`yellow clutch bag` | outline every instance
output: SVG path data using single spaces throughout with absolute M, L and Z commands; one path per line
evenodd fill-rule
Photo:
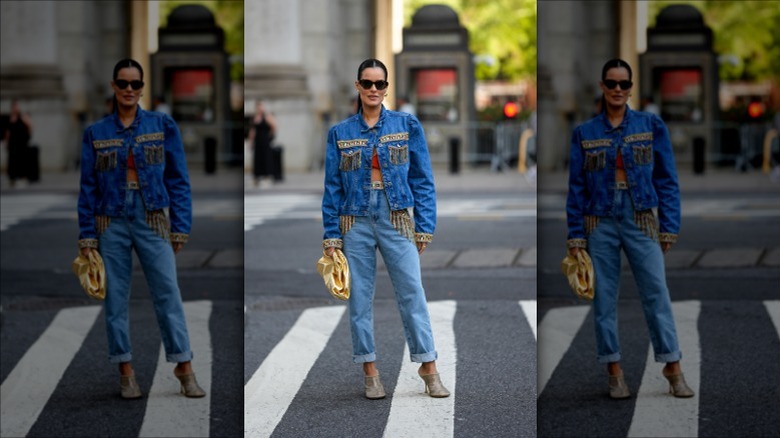
M 91 250 L 88 258 L 80 254 L 72 263 L 72 269 L 78 278 L 82 287 L 89 296 L 96 299 L 101 300 L 105 299 L 106 290 L 105 289 L 105 270 L 102 258 L 96 250 Z
M 568 253 L 561 263 L 561 268 L 568 281 L 569 285 L 577 296 L 583 299 L 589 300 L 593 300 L 594 296 L 594 273 L 591 259 L 588 254 L 584 249 L 580 249 L 576 258 Z
M 350 295 L 350 276 L 348 264 L 346 257 L 340 249 L 336 248 L 332 256 L 328 256 L 323 252 L 323 256 L 317 261 L 317 271 L 323 278 L 325 284 L 331 295 L 340 300 L 348 300 Z

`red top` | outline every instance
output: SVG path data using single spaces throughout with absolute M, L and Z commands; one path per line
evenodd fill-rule
M 127 161 L 127 168 L 130 169 L 135 169 L 135 165 L 133 156 L 132 151 L 129 151 Z
M 616 161 L 616 168 L 619 169 L 624 169 L 624 165 L 622 155 L 620 151 L 618 151 Z
M 380 167 L 378 159 L 378 155 L 376 151 L 375 149 L 372 158 L 372 168 L 375 169 L 380 169 Z

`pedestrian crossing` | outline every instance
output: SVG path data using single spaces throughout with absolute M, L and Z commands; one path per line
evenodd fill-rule
M 780 352 L 777 347 L 780 336 L 780 299 L 742 305 L 750 309 L 749 315 L 744 311 L 736 311 L 733 303 L 702 302 L 698 299 L 672 302 L 680 348 L 683 353 L 682 366 L 686 381 L 697 395 L 691 399 L 680 399 L 670 396 L 668 383 L 661 373 L 661 364 L 656 364 L 639 305 L 621 304 L 619 326 L 623 351 L 622 363 L 632 394 L 631 400 L 620 404 L 608 399 L 603 366 L 596 363 L 591 307 L 582 305 L 550 308 L 539 323 L 538 375 L 539 417 L 555 416 L 556 422 L 545 422 L 539 429 L 539 436 L 565 436 L 575 432 L 582 436 L 624 435 L 630 437 L 661 437 L 734 436 L 734 432 L 722 428 L 735 426 L 713 424 L 712 411 L 724 413 L 722 406 L 716 406 L 732 384 L 770 390 L 778 385 L 776 376 L 765 382 L 761 377 L 735 376 L 736 381 L 723 381 L 721 373 L 712 373 L 710 366 L 719 359 L 714 357 L 712 335 L 709 327 L 714 321 L 726 334 L 734 323 L 723 322 L 723 317 L 738 313 L 743 318 L 752 318 L 751 327 L 774 327 L 774 332 L 755 332 L 743 334 L 746 338 L 761 339 L 765 348 L 752 345 L 744 348 L 759 348 L 770 356 L 766 363 L 756 364 L 767 375 L 780 372 L 780 364 L 775 362 Z M 591 413 L 603 408 L 628 410 L 630 421 L 623 425 L 594 422 L 590 423 L 575 415 L 567 417 L 555 414 L 587 400 Z M 778 420 L 772 425 L 757 426 L 759 431 L 744 436 L 770 435 Z M 776 399 L 764 407 L 767 413 L 777 413 L 780 402 Z M 630 373 L 627 369 L 642 370 L 640 375 Z M 714 341 L 726 343 L 720 334 Z M 622 418 L 616 410 L 611 418 Z M 644 357 L 637 358 L 635 353 L 642 352 Z M 719 360 L 738 361 L 735 357 Z M 635 345 L 641 339 L 642 350 Z M 635 340 L 630 346 L 627 338 Z M 629 314 L 621 317 L 622 312 Z
M 117 379 L 113 373 L 110 382 L 80 373 L 78 382 L 65 381 L 67 369 L 73 366 L 74 358 L 82 350 L 99 348 L 87 343 L 88 336 L 101 321 L 102 306 L 85 306 L 60 309 L 47 328 L 26 351 L 0 385 L 1 412 L 0 435 L 4 437 L 23 437 L 28 435 L 37 423 L 46 423 L 51 420 L 43 412 L 73 409 L 67 406 L 59 407 L 49 402 L 58 386 L 85 388 L 88 392 L 101 393 L 100 388 L 116 385 L 116 391 L 107 399 L 90 408 L 94 419 L 104 416 L 113 416 L 111 402 L 119 397 Z M 179 383 L 172 374 L 173 364 L 166 363 L 164 351 L 161 345 L 151 389 L 144 392 L 145 414 L 137 419 L 141 422 L 138 436 L 151 437 L 211 436 L 210 430 L 212 346 L 209 325 L 212 313 L 212 302 L 207 300 L 183 302 L 194 357 L 192 363 L 199 382 L 207 394 L 205 398 L 191 399 L 179 395 Z M 112 436 L 127 435 L 132 428 L 125 424 L 115 424 L 111 432 Z M 105 359 L 105 338 L 101 336 L 101 354 L 90 352 L 91 360 Z M 61 430 L 62 434 L 81 435 L 71 430 Z M 143 381 L 144 377 L 138 377 L 143 389 Z M 131 322 L 131 329 L 139 329 Z M 109 405 L 104 413 L 102 405 Z M 5 342 L 11 342 L 6 333 Z M 56 415 L 68 415 L 65 411 Z
M 78 220 L 77 205 L 78 196 L 70 194 L 54 194 L 26 193 L 24 194 L 3 194 L 0 198 L 0 231 L 5 231 L 13 226 L 30 219 L 49 220 Z M 239 219 L 243 217 L 244 211 L 244 206 L 241 198 L 197 200 L 193 201 L 193 217 L 208 217 L 218 219 Z
M 269 220 L 278 219 L 300 219 L 321 221 L 321 196 L 317 195 L 289 194 L 246 194 L 244 200 L 244 230 L 249 231 Z M 535 197 L 501 198 L 484 197 L 476 198 L 446 198 L 437 200 L 437 218 L 455 218 L 463 220 L 500 220 L 508 218 L 536 217 L 536 201 Z
M 289 433 L 286 425 L 291 423 L 297 412 L 310 412 L 325 408 L 301 394 L 312 394 L 306 390 L 318 377 L 323 362 L 331 361 L 322 357 L 334 355 L 350 357 L 350 351 L 334 351 L 334 337 L 347 335 L 349 323 L 349 316 L 345 305 L 305 308 L 252 373 L 244 387 L 245 437 L 321 436 L 350 435 L 347 429 L 337 432 L 338 426 L 332 425 L 319 429 L 317 434 L 300 432 L 306 428 L 297 421 L 300 429 L 297 434 Z M 417 374 L 418 364 L 409 361 L 409 346 L 396 350 L 400 356 L 395 359 L 384 357 L 379 353 L 378 364 L 399 363 L 398 373 L 380 371 L 390 404 L 379 402 L 386 418 L 379 434 L 385 437 L 438 437 L 475 436 L 459 430 L 458 406 L 460 374 L 470 372 L 470 366 L 459 366 L 459 345 L 463 348 L 465 341 L 458 339 L 459 332 L 463 329 L 456 319 L 464 312 L 475 312 L 474 307 L 452 300 L 430 301 L 428 307 L 438 355 L 437 365 L 443 384 L 453 393 L 449 398 L 437 399 L 426 396 L 422 390 L 424 386 Z M 515 301 L 514 310 L 504 313 L 513 315 L 503 342 L 521 339 L 531 339 L 531 348 L 535 350 L 536 301 Z M 326 398 L 340 399 L 342 404 L 369 402 L 360 395 L 353 394 L 353 390 L 360 390 L 359 380 L 355 385 L 343 387 L 338 390 L 343 396 L 319 393 Z M 533 380 L 535 360 L 530 363 L 512 363 L 510 375 L 517 387 L 519 379 Z M 341 370 L 326 370 L 329 375 L 346 373 L 350 370 L 347 358 Z M 376 322 L 376 336 L 388 330 L 388 325 Z M 524 436 L 496 429 L 494 435 Z M 463 388 L 464 400 L 469 400 L 469 394 L 474 388 Z M 514 406 L 518 401 L 508 398 L 500 401 Z M 507 304 L 493 303 L 494 308 L 502 308 Z M 333 418 L 340 418 L 342 413 L 333 413 Z M 378 340 L 378 352 L 383 347 Z M 384 317 L 377 317 L 377 321 L 384 321 Z M 468 420 L 477 423 L 477 417 Z M 246 330 L 252 330 L 251 323 Z M 511 423 L 515 419 L 505 419 Z

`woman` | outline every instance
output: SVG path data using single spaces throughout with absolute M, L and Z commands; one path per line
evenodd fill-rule
M 275 120 L 271 114 L 265 111 L 263 102 L 259 101 L 256 106 L 256 113 L 249 134 L 249 139 L 253 147 L 254 167 L 253 165 L 254 182 L 256 187 L 260 185 L 261 179 L 265 177 L 271 177 L 273 174 L 273 158 L 271 146 L 271 141 L 276 131 L 276 124 Z
M 570 253 L 576 257 L 578 251 L 587 250 L 592 259 L 595 281 L 594 313 L 598 361 L 607 365 L 611 398 L 626 398 L 630 397 L 619 362 L 621 358 L 617 330 L 617 304 L 621 263 L 620 249 L 624 249 L 637 283 L 656 361 L 666 363 L 662 373 L 670 383 L 670 392 L 677 397 L 691 397 L 695 394 L 686 384 L 680 366 L 681 353 L 679 349 L 669 293 L 666 285 L 663 255 L 676 243 L 680 222 L 679 190 L 673 155 L 668 132 L 662 120 L 656 115 L 631 110 L 627 104 L 632 86 L 632 73 L 628 63 L 614 58 L 604 65 L 600 85 L 603 93 L 601 114 L 577 127 L 572 136 L 569 187 L 567 203 L 568 237 L 567 244 Z M 652 212 L 657 207 L 658 221 Z
M 177 280 L 174 254 L 179 252 L 187 240 L 192 218 L 190 188 L 181 138 L 175 122 L 166 114 L 142 110 L 138 104 L 143 90 L 143 68 L 135 60 L 125 59 L 116 64 L 113 71 L 114 112 L 87 128 L 83 136 L 80 193 L 78 204 L 80 233 L 79 246 L 83 255 L 88 256 L 90 251 L 99 251 L 104 261 L 106 276 L 105 316 L 109 350 L 109 361 L 119 366 L 121 394 L 122 398 L 138 398 L 142 396 L 131 365 L 132 358 L 128 322 L 129 299 L 132 268 L 131 251 L 134 247 L 150 289 L 168 363 L 177 363 L 174 373 L 181 383 L 181 393 L 188 397 L 202 397 L 206 394 L 198 385 L 191 367 L 192 354 Z M 170 223 L 166 217 L 164 207 L 169 209 Z
M 17 179 L 26 178 L 25 155 L 28 149 L 28 144 L 32 131 L 32 124 L 28 115 L 23 113 L 20 108 L 17 100 L 13 99 L 11 103 L 11 112 L 8 123 L 8 128 L 5 134 L 5 140 L 8 151 L 8 162 L 7 169 L 11 187 L 14 187 Z
M 426 392 L 432 397 L 446 397 L 450 394 L 442 384 L 436 368 L 437 353 L 435 349 L 425 295 L 421 280 L 419 256 L 432 240 L 436 218 L 436 202 L 432 170 L 422 127 L 413 115 L 386 110 L 383 106 L 387 85 L 387 70 L 383 63 L 375 59 L 369 59 L 360 64 L 355 85 L 358 95 L 358 113 L 331 128 L 328 135 L 325 168 L 325 185 L 322 206 L 325 253 L 331 255 L 336 248 L 343 248 L 350 268 L 352 285 L 349 305 L 353 347 L 353 362 L 362 363 L 365 376 L 365 396 L 370 399 L 384 398 L 385 394 L 375 362 L 376 358 L 373 330 L 373 300 L 375 288 L 376 248 L 381 252 L 394 287 L 404 327 L 412 361 L 422 363 L 418 373 L 425 383 Z M 408 211 L 413 208 L 414 222 Z

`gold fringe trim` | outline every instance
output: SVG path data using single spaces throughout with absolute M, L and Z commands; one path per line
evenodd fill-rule
M 341 216 L 339 217 L 340 221 L 340 231 L 342 235 L 346 234 L 351 228 L 354 225 L 355 221 L 355 216 L 347 215 L 349 216 Z
M 146 211 L 146 222 L 149 227 L 159 236 L 165 240 L 170 240 L 170 227 L 164 211 L 165 210 L 158 210 Z
M 407 210 L 403 210 L 391 211 L 391 222 L 394 228 L 404 237 L 413 242 L 415 241 L 414 224 L 413 226 L 412 220 Z
M 584 230 L 586 235 L 590 235 L 596 228 L 599 222 L 599 217 L 594 215 L 584 215 Z
M 110 217 L 105 215 L 95 215 L 95 226 L 96 232 L 98 236 L 102 235 L 106 230 L 110 224 Z
M 634 215 L 634 221 L 638 228 L 646 235 L 656 242 L 659 241 L 658 228 L 656 220 L 652 210 L 643 210 L 641 211 L 636 211 Z

